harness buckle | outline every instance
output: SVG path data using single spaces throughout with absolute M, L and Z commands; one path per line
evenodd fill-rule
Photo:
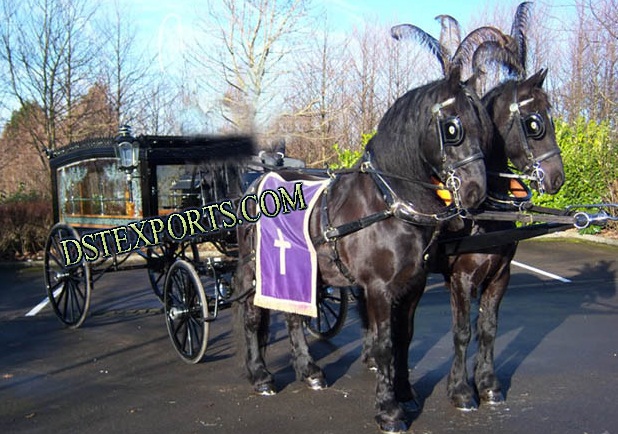
M 445 184 L 448 189 L 452 192 L 453 200 L 457 209 L 461 209 L 461 198 L 459 193 L 461 186 L 462 182 L 460 178 L 455 174 L 454 170 L 450 170 L 448 174 Z
M 545 179 L 545 174 L 538 161 L 534 163 L 533 168 L 531 172 L 531 175 L 533 179 L 537 184 L 537 189 L 540 195 L 544 194 L 545 192 L 543 185 L 544 177 Z

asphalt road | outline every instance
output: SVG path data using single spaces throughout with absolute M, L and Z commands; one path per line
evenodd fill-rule
M 212 325 L 206 361 L 190 366 L 180 360 L 169 341 L 162 313 L 143 270 L 108 274 L 95 284 L 90 316 L 79 330 L 64 329 L 48 307 L 32 318 L 23 316 L 45 297 L 41 267 L 23 268 L 0 266 L 0 433 L 7 433 L 295 433 L 374 433 L 374 377 L 359 361 L 361 347 L 358 317 L 353 304 L 344 330 L 328 343 L 310 340 L 312 352 L 327 374 L 330 388 L 315 393 L 296 381 L 289 363 L 289 344 L 280 316 L 275 316 L 268 362 L 277 379 L 279 394 L 272 397 L 254 397 L 235 356 L 231 310 L 226 312 Z M 410 353 L 413 383 L 423 402 L 422 413 L 412 416 L 411 433 L 543 433 L 618 434 L 618 261 L 618 247 L 550 240 L 538 240 L 521 243 L 516 260 L 556 275 L 552 278 L 515 265 L 510 289 L 502 306 L 496 350 L 496 367 L 508 399 L 504 405 L 463 414 L 452 408 L 445 397 L 445 383 L 451 359 L 450 311 L 448 296 L 438 276 L 433 276 L 417 313 L 415 338 Z M 556 280 L 558 276 L 571 282 Z

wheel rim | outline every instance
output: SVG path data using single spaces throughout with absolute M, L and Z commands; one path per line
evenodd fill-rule
M 193 266 L 183 260 L 178 260 L 171 267 L 166 278 L 164 292 L 164 304 L 166 320 L 169 335 L 176 350 L 183 360 L 189 363 L 198 363 L 203 357 L 206 351 L 208 336 L 208 303 L 202 285 Z
M 333 337 L 340 331 L 344 324 L 347 315 L 348 301 L 346 290 L 341 288 L 327 287 L 321 289 L 318 301 L 318 316 L 315 318 L 308 318 L 306 322 L 307 329 L 310 334 L 319 339 L 328 339 Z
M 65 265 L 63 249 L 61 247 L 61 241 L 69 239 L 79 240 L 79 234 L 72 228 L 63 224 L 57 224 L 52 229 L 46 243 L 45 252 L 45 284 L 50 303 L 57 317 L 66 325 L 72 328 L 77 328 L 83 323 L 88 313 L 90 303 L 91 289 L 90 269 L 85 262 L 69 266 Z

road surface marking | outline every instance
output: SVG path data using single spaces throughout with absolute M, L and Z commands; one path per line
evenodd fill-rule
M 525 269 L 544 276 L 557 280 L 564 283 L 571 283 L 571 280 L 543 270 L 527 265 L 514 260 L 511 263 L 511 264 Z
M 34 316 L 40 312 L 49 302 L 49 298 L 45 298 L 25 315 L 27 317 Z M 63 288 L 63 285 L 55 290 L 53 294 L 55 299 L 58 295 L 59 295 Z
M 564 283 L 572 283 L 571 280 L 543 270 L 513 260 L 511 264 L 535 273 L 557 280 Z M 45 298 L 36 306 L 28 312 L 25 316 L 28 317 L 37 315 L 49 302 L 49 298 Z M 63 288 L 61 287 L 54 291 L 54 299 L 58 296 L 60 292 Z

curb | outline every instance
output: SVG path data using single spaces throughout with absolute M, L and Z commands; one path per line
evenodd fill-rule
M 543 239 L 568 239 L 580 241 L 583 241 L 611 246 L 618 247 L 618 239 L 609 238 L 597 235 L 585 235 L 577 233 L 577 230 L 570 230 L 548 234 L 537 237 Z
M 17 270 L 36 267 L 44 267 L 44 260 L 25 260 L 23 261 L 6 261 L 0 262 L 0 270 L 12 269 Z

